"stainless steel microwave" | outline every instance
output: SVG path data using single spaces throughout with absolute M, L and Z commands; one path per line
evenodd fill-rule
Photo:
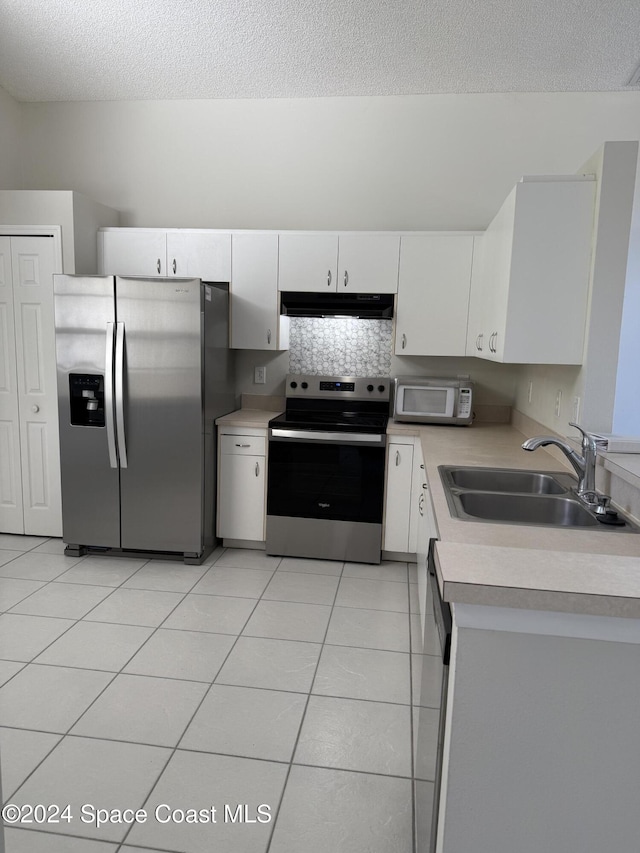
M 395 377 L 393 399 L 393 416 L 396 421 L 431 424 L 435 423 L 457 425 L 470 425 L 473 420 L 473 383 L 467 380 L 408 377 Z

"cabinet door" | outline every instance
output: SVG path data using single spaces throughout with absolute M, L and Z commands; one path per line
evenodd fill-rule
M 278 236 L 271 234 L 232 234 L 231 321 L 231 347 L 236 349 L 275 350 L 279 347 L 278 334 L 280 322 L 277 285 L 278 275 Z
M 405 235 L 401 239 L 395 353 L 402 355 L 465 356 L 474 237 L 465 235 L 429 235 Z
M 338 237 L 333 234 L 296 234 L 280 233 L 279 238 L 279 263 L 278 286 L 280 291 L 331 292 L 337 290 Z
M 467 328 L 466 356 L 482 357 L 487 349 L 488 336 L 487 331 L 485 289 L 486 285 L 485 264 L 484 259 L 486 234 L 474 238 L 469 305 L 469 314 Z
M 231 234 L 222 234 L 215 232 L 185 230 L 185 231 L 168 231 L 166 236 L 167 276 L 196 277 L 208 282 L 229 282 L 231 277 Z
M 0 532 L 24 534 L 24 523 L 20 458 L 20 441 L 15 340 L 14 305 L 11 254 L 11 237 L 0 237 Z
M 265 511 L 264 491 L 265 487 L 265 457 L 240 454 L 222 454 L 220 460 L 218 502 L 218 525 L 217 534 L 220 538 L 259 541 L 264 541 Z
M 384 536 L 384 550 L 405 553 L 409 553 L 409 535 L 412 495 L 413 444 L 403 444 L 391 442 L 388 446 Z
M 14 295 L 14 313 L 15 321 L 22 474 L 22 482 L 25 534 L 61 536 L 62 531 L 59 438 L 54 314 L 53 299 L 53 274 L 60 271 L 55 267 L 54 242 L 52 237 L 11 237 L 11 243 Z
M 339 235 L 338 276 L 337 292 L 380 293 L 396 293 L 398 286 L 400 239 L 398 235 L 379 233 Z
M 100 231 L 102 254 L 101 274 L 131 276 L 168 276 L 166 260 L 166 232 L 162 230 L 117 229 Z
M 595 181 L 572 180 L 525 181 L 517 185 L 516 203 L 510 252 L 510 273 L 508 305 L 505 312 L 505 328 L 502 342 L 495 341 L 496 356 L 504 361 L 523 363 L 578 364 L 582 363 L 586 312 L 591 262 Z

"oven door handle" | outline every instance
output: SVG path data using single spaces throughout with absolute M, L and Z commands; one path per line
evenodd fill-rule
M 367 434 L 344 432 L 297 430 L 271 428 L 269 432 L 270 440 L 279 441 L 326 443 L 337 443 L 345 445 L 386 446 L 386 434 Z

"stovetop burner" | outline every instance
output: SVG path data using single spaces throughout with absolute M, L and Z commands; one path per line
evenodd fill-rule
M 269 426 L 302 430 L 328 430 L 349 432 L 384 433 L 387 426 L 389 407 L 390 379 L 383 378 L 289 375 L 287 379 L 286 411 L 270 421 Z

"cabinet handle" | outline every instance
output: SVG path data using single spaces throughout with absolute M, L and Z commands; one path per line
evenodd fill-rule
M 332 274 L 331 270 L 328 270 L 327 279 L 327 286 L 330 287 L 331 287 L 332 279 Z
M 425 466 L 426 465 L 422 464 L 421 463 L 420 468 L 424 470 Z
M 406 334 L 403 333 L 402 335 L 401 344 L 401 348 L 404 349 L 406 348 L 407 338 L 406 339 Z
M 428 489 L 428 485 L 427 483 L 423 483 L 422 488 L 423 490 L 427 490 Z
M 489 347 L 490 351 L 494 353 L 498 352 L 497 351 L 496 342 L 498 332 L 493 332 L 490 338 Z
M 482 351 L 483 349 L 483 333 L 481 333 L 477 336 L 476 343 L 476 347 L 478 351 Z
M 268 329 L 267 332 L 267 343 L 270 344 L 271 342 L 271 336 L 272 334 L 270 329 Z
M 159 274 L 161 273 L 161 259 L 159 258 L 158 257 L 156 267 L 158 275 Z
M 174 257 L 172 264 L 172 268 L 174 276 L 175 275 L 177 271 L 177 263 L 175 258 Z
M 241 448 L 248 448 L 252 445 L 248 444 L 244 444 L 236 443 L 235 446 Z
M 34 404 L 32 407 L 32 412 L 34 413 L 38 413 L 40 409 L 39 410 L 39 406 Z
M 397 468 L 400 464 L 400 454 L 398 450 L 396 451 L 395 460 L 395 464 Z
M 257 463 L 256 461 L 255 468 L 255 476 L 258 477 L 260 472 L 259 465 L 258 461 Z
M 344 286 L 347 287 L 348 285 L 349 278 L 348 273 L 349 272 L 345 270 L 344 277 Z

